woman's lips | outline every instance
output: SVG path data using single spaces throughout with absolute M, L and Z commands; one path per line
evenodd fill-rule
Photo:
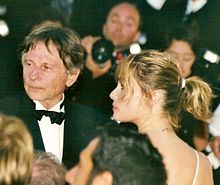
M 113 112 L 114 111 L 118 110 L 118 107 L 117 106 L 113 104 L 112 107 Z

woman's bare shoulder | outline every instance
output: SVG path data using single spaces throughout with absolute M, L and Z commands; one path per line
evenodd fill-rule
M 211 164 L 209 160 L 203 153 L 199 152 L 198 151 L 199 157 L 199 172 L 196 185 L 212 185 L 214 184 L 213 179 L 212 168 Z

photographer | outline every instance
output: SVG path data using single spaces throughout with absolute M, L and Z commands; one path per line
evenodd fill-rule
M 81 103 L 86 104 L 97 107 L 106 113 L 111 114 L 111 101 L 109 95 L 112 90 L 115 86 L 115 81 L 111 71 L 112 67 L 112 60 L 110 59 L 103 61 L 100 65 L 95 59 L 92 51 L 95 43 L 103 37 L 99 36 L 95 37 L 91 36 L 87 36 L 82 39 L 82 43 L 86 50 L 87 55 L 86 58 L 85 69 L 76 86 L 74 89 L 74 96 L 76 101 Z M 136 6 L 130 3 L 126 2 L 121 3 L 117 4 L 111 8 L 108 14 L 106 21 L 103 26 L 103 33 L 104 39 L 111 41 L 113 45 L 112 49 L 115 54 L 128 49 L 132 43 L 136 42 L 140 35 L 140 14 Z M 120 59 L 124 56 L 120 56 L 118 58 Z

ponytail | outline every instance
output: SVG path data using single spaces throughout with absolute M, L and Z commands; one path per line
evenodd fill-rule
M 211 104 L 211 100 L 213 96 L 212 91 L 209 85 L 199 77 L 194 76 L 186 79 L 186 83 L 184 89 L 183 89 L 185 93 L 185 98 L 183 101 L 183 109 L 192 114 L 196 119 L 206 122 L 211 116 L 210 106 Z

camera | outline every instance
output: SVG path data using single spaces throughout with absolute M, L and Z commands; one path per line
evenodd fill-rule
M 109 40 L 108 40 L 103 37 L 97 41 L 93 44 L 92 52 L 92 56 L 96 64 L 97 64 L 101 67 L 106 61 L 111 60 L 112 64 L 112 66 L 114 66 L 116 65 L 118 60 L 122 60 L 121 59 L 126 57 L 130 54 L 136 54 L 140 52 L 141 51 L 141 47 L 139 43 L 138 42 L 136 43 L 131 44 L 129 48 L 121 51 L 119 52 L 114 52 L 114 47 L 113 43 Z
M 98 40 L 93 44 L 92 53 L 92 57 L 96 64 L 98 64 L 101 68 L 103 63 L 104 64 L 107 60 L 112 59 L 113 56 L 114 46 L 112 42 L 104 38 L 102 38 Z
M 201 48 L 198 54 L 194 64 L 193 63 L 192 70 L 194 75 L 197 75 L 208 80 L 213 82 L 216 81 L 220 82 L 220 77 L 219 73 L 220 65 L 220 57 L 218 54 L 211 50 L 206 48 Z

